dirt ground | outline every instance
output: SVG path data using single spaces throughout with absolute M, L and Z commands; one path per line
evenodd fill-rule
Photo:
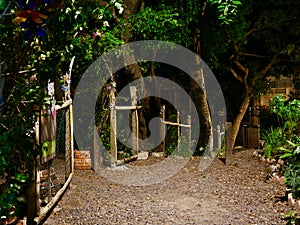
M 285 214 L 292 210 L 287 204 L 285 197 L 285 188 L 277 183 L 273 183 L 267 179 L 266 164 L 253 155 L 254 149 L 242 150 L 235 152 L 232 165 L 227 166 L 219 159 L 215 159 L 207 170 L 200 172 L 199 167 L 200 158 L 192 159 L 175 175 L 160 183 L 143 186 L 138 186 L 119 184 L 104 178 L 100 173 L 93 171 L 80 171 L 76 170 L 70 187 L 43 225 L 82 224 L 86 225 L 125 224 L 137 225 L 144 224 L 164 225 L 203 224 L 241 225 L 248 224 L 256 225 L 269 224 L 286 224 L 283 218 Z M 152 157 L 148 160 L 131 162 L 126 168 L 133 166 L 142 168 L 146 164 L 158 163 L 160 159 Z M 123 171 L 114 171 L 114 173 L 121 174 L 125 171 L 130 171 L 130 168 Z

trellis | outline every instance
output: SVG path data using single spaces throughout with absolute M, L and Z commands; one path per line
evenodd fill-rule
M 183 128 L 187 129 L 188 146 L 187 147 L 188 150 L 191 150 L 192 143 L 191 136 L 191 127 L 192 129 L 191 122 L 191 116 L 189 115 L 187 115 L 187 120 L 186 118 L 187 123 L 185 124 L 181 123 L 180 118 L 180 114 L 177 110 L 176 118 L 176 122 L 166 121 L 165 118 L 165 106 L 162 106 L 161 111 L 161 138 L 163 147 L 163 151 L 165 151 L 165 142 L 164 137 L 166 133 L 166 125 L 173 126 L 177 127 L 177 138 L 178 136 L 177 144 L 179 144 L 181 140 L 181 128 Z
M 138 106 L 137 103 L 137 98 L 136 94 L 137 90 L 135 86 L 130 86 L 131 104 L 131 106 L 117 106 L 116 104 L 116 100 L 115 93 L 113 87 L 110 91 L 110 96 L 109 94 L 110 102 L 110 127 L 111 127 L 110 131 L 111 161 L 113 167 L 117 164 L 118 156 L 117 139 L 116 135 L 117 125 L 117 110 L 134 110 L 133 114 L 132 115 L 131 125 L 132 129 L 132 141 L 133 151 L 137 156 L 139 147 L 138 138 L 139 123 L 138 122 L 139 119 L 137 110 L 142 108 L 142 106 Z
M 142 106 L 137 105 L 137 98 L 136 94 L 137 90 L 135 86 L 130 86 L 131 106 L 116 106 L 116 100 L 115 93 L 113 87 L 110 91 L 110 96 L 109 94 L 110 102 L 110 128 L 111 126 L 110 135 L 110 144 L 111 162 L 112 166 L 116 165 L 118 161 L 118 153 L 116 132 L 117 128 L 117 110 L 133 110 L 131 121 L 131 125 L 132 131 L 131 136 L 134 155 L 132 158 L 137 158 L 139 151 L 139 144 L 138 140 L 139 126 L 138 110 L 142 108 Z M 165 145 L 164 136 L 166 132 L 166 125 L 171 126 L 177 126 L 178 143 L 180 143 L 181 129 L 183 128 L 188 130 L 187 134 L 188 144 L 187 149 L 191 149 L 191 116 L 187 114 L 187 122 L 188 123 L 184 124 L 180 122 L 180 115 L 177 111 L 177 122 L 165 121 L 165 106 L 163 106 L 161 110 L 161 122 L 160 135 L 162 139 L 163 150 L 165 150 Z
M 36 144 L 39 145 L 43 145 L 43 149 L 44 151 L 43 136 L 46 133 L 50 133 L 52 128 L 54 129 L 55 135 L 55 147 L 52 146 L 55 150 L 51 156 L 43 153 L 37 157 L 30 172 L 30 178 L 28 182 L 28 199 L 27 220 L 28 224 L 40 224 L 46 217 L 64 193 L 72 180 L 74 168 L 74 157 L 73 128 L 73 107 L 70 92 L 71 70 L 74 61 L 74 57 L 71 62 L 69 71 L 63 78 L 64 82 L 63 89 L 64 93 L 62 105 L 56 105 L 49 111 L 53 113 L 46 116 L 42 115 L 45 114 L 44 110 L 37 111 L 35 116 L 36 118 L 35 124 Z M 45 124 L 44 120 L 51 120 L 51 116 L 55 125 L 55 130 L 50 124 L 50 128 L 44 129 Z M 51 148 L 47 145 L 46 151 Z

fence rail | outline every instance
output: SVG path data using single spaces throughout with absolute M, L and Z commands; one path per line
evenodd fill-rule
M 176 117 L 176 122 L 166 121 L 165 118 L 165 106 L 162 106 L 161 111 L 161 133 L 161 138 L 163 147 L 163 151 L 165 151 L 165 142 L 164 138 L 166 133 L 166 126 L 164 125 L 177 126 L 177 131 L 178 143 L 180 143 L 181 131 L 181 127 L 185 128 L 187 129 L 188 143 L 187 149 L 190 150 L 191 150 L 192 143 L 191 136 L 191 127 L 192 129 L 191 122 L 191 116 L 189 115 L 187 115 L 187 124 L 182 124 L 180 121 L 180 114 L 178 111 Z

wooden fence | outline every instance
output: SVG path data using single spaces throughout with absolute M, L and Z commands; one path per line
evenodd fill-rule
M 181 140 L 181 128 L 183 128 L 187 129 L 188 132 L 187 133 L 188 145 L 186 146 L 187 150 L 191 150 L 191 145 L 192 147 L 191 141 L 192 143 L 191 136 L 191 127 L 192 129 L 191 122 L 191 116 L 189 115 L 187 115 L 187 120 L 186 118 L 187 124 L 182 124 L 180 121 L 180 114 L 177 110 L 176 118 L 176 122 L 166 121 L 165 114 L 165 106 L 162 106 L 161 111 L 161 138 L 163 147 L 163 151 L 165 151 L 166 145 L 165 137 L 166 131 L 166 125 L 172 126 L 176 126 L 177 128 L 177 138 L 178 136 L 177 144 L 179 144 Z
M 70 183 L 73 175 L 73 160 L 73 121 L 72 100 L 68 100 L 61 106 L 56 106 L 56 116 L 55 120 L 57 125 L 55 130 L 56 134 L 55 145 L 55 151 L 53 155 L 50 159 L 43 159 L 44 155 L 38 156 L 34 163 L 33 169 L 31 173 L 31 178 L 28 184 L 28 199 L 27 224 L 40 224 L 47 215 L 53 208 L 65 191 Z M 43 116 L 38 116 L 35 123 L 36 139 L 37 144 L 42 144 L 42 135 L 43 129 L 42 124 Z
M 110 94 L 110 128 L 111 126 L 110 135 L 110 142 L 111 150 L 110 148 L 111 158 L 111 162 L 112 166 L 116 165 L 118 161 L 117 134 L 116 136 L 117 126 L 117 111 L 124 110 L 133 110 L 131 120 L 131 128 L 132 130 L 131 137 L 134 156 L 136 159 L 139 151 L 139 144 L 138 140 L 139 126 L 138 110 L 143 106 L 137 106 L 137 101 L 136 92 L 137 90 L 135 86 L 131 86 L 130 88 L 131 102 L 131 106 L 116 106 L 116 99 L 115 94 L 113 89 L 111 89 Z M 180 143 L 181 129 L 184 128 L 188 130 L 187 134 L 188 146 L 186 146 L 187 149 L 191 149 L 191 116 L 187 114 L 187 124 L 180 123 L 180 115 L 178 111 L 177 116 L 177 122 L 165 121 L 165 106 L 163 106 L 161 110 L 161 122 L 160 135 L 162 139 L 163 151 L 165 150 L 165 143 L 164 136 L 166 132 L 166 125 L 171 126 L 176 126 L 177 128 L 178 143 Z
M 113 89 L 110 90 L 110 121 L 110 125 L 111 129 L 110 130 L 111 162 L 112 166 L 115 166 L 117 163 L 118 157 L 117 138 L 116 134 L 117 130 L 117 111 L 120 110 L 133 110 L 131 122 L 132 132 L 131 136 L 133 149 L 134 154 L 137 155 L 139 147 L 138 138 L 139 122 L 138 113 L 137 109 L 141 109 L 142 106 L 138 106 L 137 104 L 137 100 L 136 93 L 137 90 L 135 86 L 131 86 L 130 88 L 131 102 L 131 106 L 117 106 L 116 103 L 116 99 L 115 94 Z

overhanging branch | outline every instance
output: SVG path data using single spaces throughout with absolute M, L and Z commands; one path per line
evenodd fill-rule
M 269 58 L 269 57 L 256 54 L 250 53 L 238 53 L 241 55 L 250 57 L 263 58 L 265 58 L 263 59 Z
M 245 73 L 245 76 L 243 78 L 243 84 L 247 85 L 245 84 L 247 84 L 247 80 L 249 73 L 249 69 L 243 66 L 239 61 L 235 60 L 234 62 L 235 64 L 239 69 Z
M 253 33 L 253 32 L 262 30 L 266 27 L 263 27 L 259 28 L 253 28 L 249 31 L 247 33 L 245 36 L 246 37 Z
M 273 65 L 277 60 L 275 56 L 272 61 L 266 65 L 266 66 L 261 72 L 261 74 L 266 74 L 272 67 Z
M 271 69 L 275 62 L 277 62 L 276 56 L 272 59 L 273 60 L 269 62 L 260 72 L 257 76 L 255 76 L 251 83 L 252 86 L 255 85 L 256 80 L 260 78 L 264 75 Z
M 235 70 L 231 67 L 230 66 L 230 70 L 233 76 L 239 81 L 243 84 L 244 84 L 243 78 L 238 75 Z

